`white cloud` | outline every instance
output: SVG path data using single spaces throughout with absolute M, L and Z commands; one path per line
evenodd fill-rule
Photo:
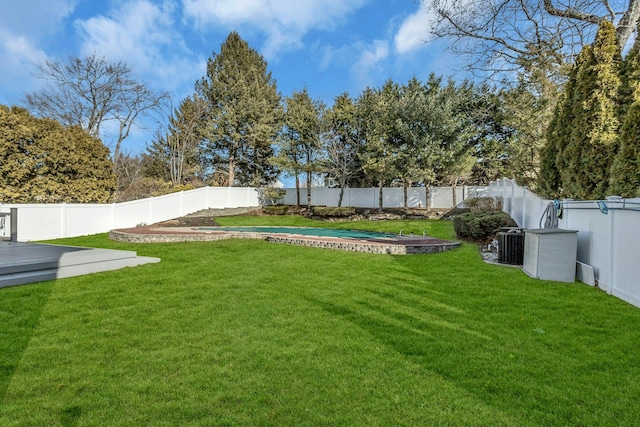
M 266 34 L 267 39 L 263 47 L 263 53 L 268 59 L 276 57 L 280 52 L 298 49 L 303 46 L 302 39 L 307 32 L 316 29 L 328 29 L 333 28 L 351 12 L 363 5 L 366 0 L 221 0 L 214 1 L 206 0 L 183 0 L 185 17 L 194 22 L 197 29 L 204 31 L 211 25 L 221 25 L 228 29 L 235 29 L 239 26 L 246 25 L 256 28 Z
M 351 69 L 352 74 L 361 88 L 371 85 L 375 79 L 371 76 L 372 72 L 379 67 L 379 64 L 389 56 L 389 44 L 387 40 L 375 40 L 371 45 L 365 46 L 361 53 L 359 59 L 354 64 Z
M 128 2 L 120 3 L 105 16 L 101 15 L 76 21 L 76 26 L 83 40 L 81 54 L 86 55 L 95 53 L 100 56 L 104 56 L 111 61 L 124 61 L 136 74 L 145 76 L 145 82 L 164 89 L 172 90 L 187 82 L 193 82 L 203 70 L 202 61 L 194 56 L 186 46 L 182 37 L 176 29 L 176 24 L 173 18 L 175 14 L 175 3 L 166 0 L 160 4 L 146 0 L 136 0 Z
M 13 0 L 10 5 L 3 5 L 2 12 L 0 15 L 0 28 L 13 34 L 20 34 L 32 40 L 38 40 L 56 31 L 60 28 L 60 23 L 73 12 L 79 0 Z
M 17 104 L 24 93 L 17 92 L 17 87 L 24 91 L 31 91 L 38 85 L 38 81 L 33 72 L 37 64 L 42 63 L 47 57 L 45 53 L 37 48 L 28 40 L 22 36 L 14 36 L 0 31 L 0 75 L 2 75 L 2 79 L 0 83 L 0 91 L 6 99 L 0 100 L 0 103 L 7 104 Z
M 403 54 L 423 47 L 429 38 L 429 32 L 433 16 L 420 6 L 415 13 L 405 18 L 396 34 L 394 38 L 394 45 L 395 51 L 399 54 Z
M 14 104 L 19 102 L 23 93 L 17 91 L 30 91 L 37 87 L 38 82 L 34 75 L 35 65 L 44 61 L 48 57 L 38 46 L 40 42 L 48 38 L 59 30 L 62 23 L 74 9 L 76 0 L 21 0 L 12 2 L 11 6 L 5 6 L 0 14 L 0 76 L 0 93 L 4 96 L 0 103 Z

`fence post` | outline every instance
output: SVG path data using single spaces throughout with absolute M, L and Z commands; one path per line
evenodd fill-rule
M 10 241 L 15 243 L 17 240 L 18 218 L 18 209 L 16 208 L 10 208 Z
M 607 289 L 605 289 L 607 294 L 612 294 L 615 286 L 615 261 L 616 257 L 615 244 L 615 218 L 617 213 L 615 209 L 613 209 L 608 211 L 609 217 L 609 232 L 608 271 L 608 278 Z
M 63 202 L 61 208 L 61 217 L 60 221 L 61 221 L 60 225 L 61 227 L 60 231 L 60 235 L 62 238 L 67 237 L 66 220 L 66 203 Z
M 522 212 L 521 227 L 522 227 L 526 228 L 527 216 L 526 217 L 527 212 L 527 208 L 526 197 L 527 196 L 526 189 L 525 187 L 522 187 Z

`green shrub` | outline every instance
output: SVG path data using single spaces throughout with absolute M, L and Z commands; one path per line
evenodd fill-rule
M 465 206 L 470 209 L 471 212 L 496 211 L 502 211 L 502 199 L 498 197 L 499 198 L 487 197 L 477 197 L 475 198 L 470 198 L 465 200 Z
M 355 207 L 337 207 L 315 206 L 317 207 L 312 207 L 311 211 L 313 216 L 324 217 L 348 217 L 356 214 Z
M 263 212 L 270 215 L 284 215 L 288 214 L 289 206 L 285 205 L 273 205 L 271 206 L 267 206 L 263 207 Z
M 495 211 L 489 212 L 472 212 L 456 216 L 454 219 L 454 228 L 457 236 L 464 239 L 469 239 L 479 241 L 485 241 L 495 236 L 501 227 L 516 227 L 517 225 L 507 213 Z
M 258 194 L 259 202 L 261 206 L 265 206 L 274 205 L 282 201 L 286 194 L 286 190 L 282 188 L 268 187 L 263 188 L 258 188 Z

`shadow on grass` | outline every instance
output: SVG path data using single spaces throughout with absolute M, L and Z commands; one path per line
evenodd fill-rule
M 18 366 L 34 332 L 38 325 L 44 307 L 48 300 L 55 282 L 50 281 L 39 283 L 0 289 L 0 322 L 2 326 L 0 334 L 0 401 L 4 398 L 12 377 Z

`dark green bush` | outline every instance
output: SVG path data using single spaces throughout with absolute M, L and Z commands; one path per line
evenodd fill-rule
M 313 216 L 324 217 L 348 217 L 356 214 L 355 207 L 336 207 L 316 206 L 311 209 Z
M 284 215 L 288 214 L 289 206 L 285 205 L 273 205 L 271 206 L 267 206 L 263 207 L 263 212 L 270 215 Z
M 487 197 L 477 197 L 475 198 L 469 198 L 465 200 L 465 205 L 471 212 L 492 211 L 502 211 L 502 199 L 498 197 L 499 198 Z
M 479 241 L 484 241 L 493 237 L 497 234 L 501 227 L 516 227 L 517 225 L 507 213 L 496 211 L 488 212 L 471 212 L 454 217 L 454 228 L 457 236 L 463 239 L 469 239 Z

